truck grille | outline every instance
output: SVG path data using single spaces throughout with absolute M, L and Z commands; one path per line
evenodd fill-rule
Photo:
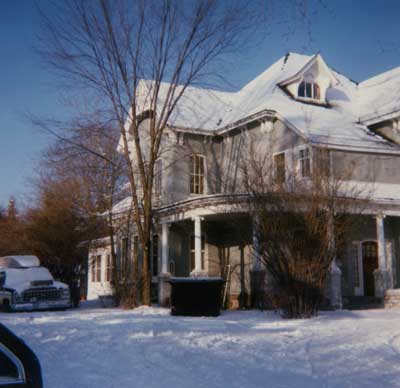
M 23 292 L 22 297 L 24 302 L 39 301 L 57 300 L 61 299 L 61 291 L 55 288 L 38 288 L 34 289 L 29 289 Z

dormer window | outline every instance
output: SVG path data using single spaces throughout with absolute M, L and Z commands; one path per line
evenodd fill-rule
M 303 80 L 299 85 L 298 90 L 298 97 L 314 99 L 315 100 L 320 100 L 320 88 L 319 86 L 314 80 L 311 76 L 306 76 Z

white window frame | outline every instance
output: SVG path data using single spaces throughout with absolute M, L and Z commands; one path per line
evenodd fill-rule
M 311 178 L 313 167 L 312 148 L 308 145 L 304 145 L 299 147 L 296 150 L 297 156 L 296 154 L 297 160 L 298 170 L 300 174 L 300 178 L 307 179 Z M 303 150 L 308 150 L 309 168 L 309 175 L 305 176 L 304 174 L 303 176 L 302 165 L 302 161 L 304 160 L 308 160 L 305 158 L 300 156 L 302 151 L 305 151 Z
M 202 154 L 197 153 L 193 153 L 190 157 L 189 164 L 189 191 L 190 195 L 196 196 L 199 195 L 203 195 L 207 193 L 207 187 L 206 183 L 207 169 L 206 159 L 204 155 Z M 197 171 L 192 171 L 192 158 L 194 157 L 198 157 L 202 159 L 203 161 L 202 188 L 202 192 L 196 193 L 194 189 L 192 192 L 192 175 L 195 179 L 196 177 L 197 176 L 202 176 L 199 174 L 195 172 Z M 196 187 L 196 184 L 193 186 Z M 193 169 L 196 170 L 196 168 Z
M 111 283 L 112 279 L 113 264 L 112 257 L 111 253 L 107 253 L 105 256 L 105 278 L 104 278 L 106 283 Z
M 316 101 L 319 102 L 321 101 L 321 89 L 320 85 L 316 82 L 313 76 L 309 74 L 308 74 L 302 78 L 298 85 L 297 95 L 299 99 L 310 100 Z M 303 82 L 304 84 L 304 96 L 300 96 L 299 91 L 300 87 Z M 318 87 L 319 91 L 319 97 L 318 99 L 315 95 L 315 85 Z M 310 86 L 311 96 L 307 96 L 307 87 L 308 83 Z
M 91 279 L 92 283 L 101 283 L 102 279 L 102 255 L 97 254 L 93 256 L 92 255 L 91 272 Z

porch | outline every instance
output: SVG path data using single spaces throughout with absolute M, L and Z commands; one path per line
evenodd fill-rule
M 168 281 L 171 277 L 221 277 L 226 281 L 227 293 L 227 303 L 230 308 L 250 307 L 251 284 L 250 273 L 255 267 L 260 268 L 253 254 L 253 223 L 249 215 L 242 213 L 231 213 L 229 214 L 211 214 L 200 216 L 188 217 L 172 222 L 163 222 L 160 227 L 161 239 L 161 268 L 159 286 L 159 302 L 163 305 L 168 305 L 170 292 Z
M 229 308 L 250 307 L 254 301 L 254 274 L 262 274 L 261 283 L 263 287 L 268 286 L 264 281 L 265 277 L 258 253 L 258 240 L 256 224 L 249 214 L 239 208 L 221 202 L 217 205 L 195 206 L 179 210 L 176 208 L 168 214 L 160 215 L 158 232 L 160 236 L 161 268 L 159 279 L 159 304 L 166 305 L 169 301 L 169 288 L 168 279 L 172 276 L 180 277 L 199 276 L 222 276 L 228 283 Z M 383 301 L 387 289 L 398 288 L 400 219 L 397 214 L 386 215 L 376 210 L 360 217 L 360 221 L 348 236 L 346 246 L 338 255 L 332 266 L 326 289 L 326 296 L 334 308 L 340 308 L 350 300 L 359 297 L 365 297 L 376 302 Z

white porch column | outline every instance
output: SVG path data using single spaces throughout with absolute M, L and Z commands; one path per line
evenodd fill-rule
M 161 242 L 162 246 L 161 253 L 162 254 L 161 261 L 162 259 L 161 268 L 161 272 L 159 276 L 158 293 L 158 298 L 160 306 L 169 306 L 170 302 L 171 292 L 171 287 L 169 282 L 171 275 L 169 272 L 168 264 L 169 262 L 169 223 L 162 223 L 162 231 Z
M 386 255 L 385 239 L 384 226 L 384 218 L 386 217 L 382 214 L 376 214 L 376 225 L 378 248 L 378 269 L 374 270 L 375 290 L 375 296 L 383 299 L 385 292 L 389 287 L 389 271 L 387 270 Z
M 378 214 L 376 217 L 376 228 L 377 232 L 378 250 L 378 257 L 379 269 L 381 270 L 385 270 L 387 269 L 386 260 L 385 237 L 384 228 L 384 220 L 385 216 L 382 214 Z
M 164 274 L 168 274 L 169 272 L 168 264 L 169 260 L 169 224 L 167 223 L 163 223 L 162 226 L 162 264 L 161 273 Z
M 193 218 L 194 224 L 194 228 L 195 262 L 195 267 L 191 273 L 191 276 L 204 276 L 206 275 L 205 271 L 202 267 L 202 242 L 201 221 L 204 219 L 200 216 L 196 216 Z

